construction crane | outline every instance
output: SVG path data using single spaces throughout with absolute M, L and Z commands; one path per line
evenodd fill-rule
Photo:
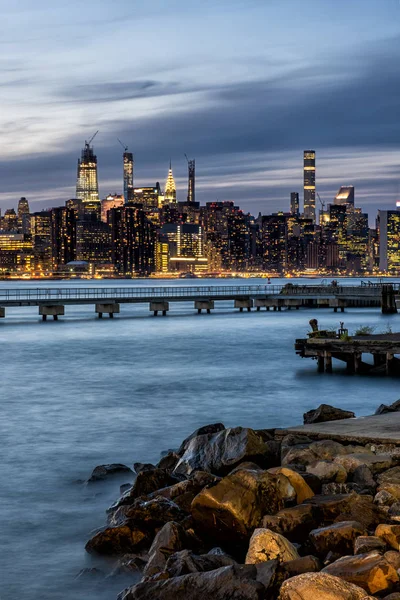
M 324 213 L 325 209 L 325 203 L 322 201 L 320 196 L 318 192 L 316 192 L 318 198 L 321 205 L 322 210 Z
M 99 132 L 99 131 L 100 130 L 96 131 L 94 135 L 92 136 L 88 142 L 86 141 L 85 140 L 85 145 L 89 146 L 92 142 Z
M 125 146 L 122 141 L 118 138 L 117 139 L 118 141 L 123 148 L 125 153 L 126 152 L 128 151 L 128 146 Z

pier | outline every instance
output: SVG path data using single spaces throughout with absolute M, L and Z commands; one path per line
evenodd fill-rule
M 346 369 L 348 373 L 361 374 L 375 374 L 400 375 L 400 333 L 389 333 L 373 335 L 361 335 L 349 337 L 342 328 L 335 336 L 335 332 L 313 332 L 322 334 L 319 338 L 311 333 L 308 339 L 296 339 L 295 348 L 297 354 L 304 358 L 311 358 L 317 361 L 319 372 L 333 373 L 332 360 L 334 358 L 346 363 Z M 367 355 L 372 358 L 371 363 L 362 359 Z
M 305 308 L 331 309 L 335 312 L 354 307 L 380 307 L 383 313 L 395 313 L 399 304 L 400 292 L 399 284 L 337 285 L 336 283 L 327 285 L 300 285 L 289 283 L 283 285 L 252 285 L 178 286 L 140 287 L 136 286 L 116 287 L 98 287 L 22 288 L 0 289 L 0 318 L 6 316 L 6 308 L 11 307 L 34 306 L 39 307 L 39 313 L 44 321 L 51 316 L 56 320 L 65 313 L 65 307 L 69 305 L 84 305 L 93 304 L 99 319 L 106 313 L 111 317 L 119 313 L 121 304 L 135 304 L 144 303 L 149 305 L 149 310 L 156 316 L 160 314 L 166 316 L 170 308 L 170 303 L 192 302 L 195 310 L 199 313 L 205 312 L 209 315 L 218 301 L 232 301 L 235 308 L 242 312 L 249 312 L 254 308 L 258 311 L 264 309 L 278 311 Z

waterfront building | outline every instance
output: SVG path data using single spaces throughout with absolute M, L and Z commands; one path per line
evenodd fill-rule
M 379 237 L 379 265 L 380 271 L 398 275 L 400 274 L 400 210 L 378 210 Z
M 73 208 L 66 207 L 59 207 L 51 209 L 52 251 L 53 269 L 56 270 L 63 265 L 76 260 L 76 236 L 77 214 Z
M 169 223 L 162 226 L 159 232 L 157 246 L 157 270 L 171 272 L 175 271 L 182 272 L 200 272 L 207 270 L 208 262 L 204 252 L 204 235 L 202 227 L 199 225 L 189 223 L 179 224 Z
M 11 232 L 0 232 L 0 272 L 4 274 L 11 273 L 23 273 L 30 272 L 33 268 L 34 259 L 32 242 L 30 237 L 21 233 Z
M 286 244 L 286 237 L 287 227 L 286 216 L 281 214 L 262 216 L 259 221 L 260 227 L 261 249 L 262 254 L 263 266 L 266 271 L 281 274 L 285 271 L 287 263 Z
M 314 150 L 304 150 L 304 157 L 303 174 L 304 184 L 304 217 L 312 219 L 313 223 L 315 223 L 316 217 L 316 206 L 315 202 L 316 200 L 316 155 Z
M 123 181 L 124 197 L 125 203 L 129 203 L 134 201 L 134 165 L 133 154 L 126 150 L 123 155 Z
M 164 201 L 169 204 L 172 203 L 176 203 L 176 187 L 175 182 L 172 171 L 172 166 L 170 161 L 170 165 L 167 179 L 164 192 Z
M 85 141 L 85 145 L 82 150 L 81 157 L 78 161 L 77 172 L 76 197 L 77 199 L 81 199 L 84 203 L 89 202 L 99 202 L 98 182 L 97 165 L 97 157 L 94 153 L 93 147 L 90 145 L 91 139 L 89 142 Z
M 30 214 L 30 227 L 32 239 L 34 258 L 34 270 L 40 273 L 52 271 L 52 224 L 51 211 L 42 211 Z
M 298 216 L 300 211 L 299 200 L 299 193 L 295 192 L 291 192 L 290 197 L 290 211 L 291 215 Z
M 107 224 L 107 214 L 110 209 L 120 207 L 124 205 L 124 198 L 122 195 L 114 194 L 109 194 L 105 199 L 101 200 L 101 221 Z
M 85 261 L 91 264 L 104 264 L 111 263 L 112 259 L 111 232 L 109 224 L 101 221 L 87 220 L 79 220 L 77 223 L 77 240 L 76 259 L 79 261 Z
M 112 261 L 115 266 L 116 271 L 120 276 L 147 275 L 154 271 L 155 267 L 155 256 L 156 228 L 147 217 L 146 213 L 141 204 L 132 203 L 121 207 L 113 208 L 108 211 L 108 222 L 111 228 Z

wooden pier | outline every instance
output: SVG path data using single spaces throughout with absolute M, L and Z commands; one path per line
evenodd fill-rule
M 310 337 L 306 339 L 296 339 L 295 348 L 297 354 L 304 358 L 311 358 L 317 361 L 319 372 L 332 373 L 332 358 L 345 362 L 347 372 L 358 374 L 375 374 L 400 375 L 400 333 L 391 333 L 372 335 L 362 335 L 351 337 L 339 334 L 335 337 L 327 332 L 329 337 Z M 372 362 L 367 362 L 362 358 L 366 355 L 372 356 Z

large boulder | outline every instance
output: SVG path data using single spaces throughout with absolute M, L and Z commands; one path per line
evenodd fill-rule
M 242 462 L 249 461 L 254 462 L 261 467 L 268 468 L 279 464 L 279 443 L 274 441 L 264 441 L 263 436 L 251 429 L 238 427 L 223 430 L 213 434 L 198 435 L 189 441 L 184 452 L 174 470 L 173 474 L 187 477 L 195 470 L 207 471 L 216 475 L 226 475 Z
M 280 511 L 274 516 L 269 515 L 263 517 L 263 527 L 270 528 L 281 533 L 291 541 L 296 542 L 302 542 L 306 540 L 310 531 L 315 528 L 318 522 L 318 511 L 310 504 L 300 504 L 293 507 L 286 508 Z M 272 522 L 275 526 L 270 527 L 271 519 L 275 519 Z
M 340 420 L 351 418 L 355 418 L 355 413 L 337 408 L 330 405 L 325 404 L 321 404 L 317 409 L 311 410 L 307 412 L 303 415 L 304 424 L 308 424 L 331 421 Z
M 346 511 L 350 510 L 350 506 L 357 497 L 357 494 L 354 493 L 350 494 L 322 495 L 316 495 L 305 501 L 305 504 L 309 504 L 315 507 L 315 508 L 320 514 L 320 518 L 321 522 L 332 523 L 341 515 Z
M 261 582 L 256 580 L 257 576 L 257 568 L 253 565 L 237 566 L 233 565 L 207 572 L 194 573 L 161 581 L 150 581 L 138 584 L 124 591 L 118 596 L 118 600 L 204 600 L 208 598 L 215 600 L 264 600 L 266 589 Z
M 400 484 L 400 466 L 396 466 L 394 467 L 389 469 L 379 474 L 377 478 L 378 484 L 380 486 L 383 484 L 388 483 L 395 484 L 393 483 Z
M 125 475 L 133 476 L 133 472 L 130 468 L 123 464 L 115 463 L 111 464 L 99 465 L 95 467 L 86 483 L 93 483 L 106 480 L 107 478 L 115 476 Z
M 325 573 L 305 573 L 292 578 L 283 583 L 278 600 L 374 600 L 370 597 L 365 595 L 364 589 L 349 583 L 340 578 L 329 575 Z
M 293 501 L 295 497 L 295 492 L 288 479 L 282 475 L 274 475 L 266 471 L 245 469 L 239 469 L 217 483 L 202 490 L 194 499 L 192 505 L 192 515 L 195 522 L 197 532 L 218 543 L 247 541 L 252 532 L 261 522 L 263 515 L 268 514 L 275 514 L 284 507 L 288 499 Z
M 331 525 L 312 530 L 308 536 L 317 554 L 321 557 L 325 557 L 329 551 L 341 554 L 350 554 L 353 550 L 354 542 L 357 537 L 367 533 L 361 524 L 355 521 L 344 521 Z
M 364 464 L 356 468 L 352 473 L 350 478 L 352 482 L 360 486 L 364 490 L 368 491 L 370 493 L 374 493 L 377 485 L 372 474 L 371 470 L 368 466 Z
M 165 571 L 168 573 L 169 577 L 177 577 L 197 572 L 204 572 L 211 571 L 226 566 L 237 564 L 233 558 L 224 553 L 215 554 L 211 553 L 199 555 L 194 554 L 191 550 L 185 549 L 174 554 L 168 558 L 165 568 Z
M 375 535 L 383 540 L 392 548 L 398 552 L 400 548 L 400 525 L 379 524 L 375 531 Z
M 133 504 L 137 498 L 148 495 L 158 490 L 178 483 L 182 479 L 171 475 L 170 473 L 162 469 L 152 468 L 152 469 L 140 471 L 132 487 L 108 509 L 108 513 L 113 513 L 121 506 Z
M 258 528 L 254 532 L 250 540 L 248 551 L 245 560 L 246 564 L 255 564 L 275 559 L 277 559 L 281 562 L 285 562 L 300 558 L 295 546 L 283 536 L 268 529 Z
M 179 523 L 169 522 L 163 526 L 154 539 L 149 551 L 149 559 L 143 573 L 147 577 L 154 575 L 164 570 L 168 559 L 174 553 L 183 549 L 187 540 L 186 532 Z
M 400 500 L 400 482 L 398 483 L 394 483 L 384 482 L 379 486 L 378 490 L 379 492 L 384 491 L 388 493 L 398 501 Z
M 301 504 L 305 500 L 314 496 L 314 492 L 313 491 L 308 484 L 300 474 L 290 469 L 283 467 L 276 467 L 268 470 L 270 473 L 277 474 L 281 474 L 285 476 L 293 487 L 296 493 L 296 503 Z
M 362 588 L 371 595 L 384 592 L 388 593 L 392 590 L 394 585 L 398 583 L 399 579 L 397 572 L 391 564 L 378 552 L 371 552 L 373 553 L 362 554 L 354 556 L 345 556 L 341 558 L 324 568 L 322 572 L 339 577 L 350 583 L 357 585 Z
M 340 443 L 332 440 L 326 439 L 328 440 L 321 440 L 313 442 L 309 447 L 315 455 L 317 459 L 322 460 L 333 460 L 336 456 L 348 453 L 347 448 Z
M 134 529 L 126 525 L 122 525 L 117 527 L 108 527 L 94 535 L 87 543 L 85 548 L 88 553 L 94 553 L 104 555 L 120 555 L 134 553 L 142 548 L 149 540 L 146 530 Z
M 400 400 L 398 400 L 389 405 L 381 404 L 377 409 L 375 413 L 375 415 L 379 415 L 388 413 L 400 411 Z
M 217 423 L 213 424 L 209 424 L 201 427 L 197 429 L 184 440 L 181 445 L 177 453 L 180 457 L 183 455 L 192 439 L 193 439 L 199 436 L 206 435 L 210 436 L 221 431 L 225 429 L 225 426 L 221 423 Z

